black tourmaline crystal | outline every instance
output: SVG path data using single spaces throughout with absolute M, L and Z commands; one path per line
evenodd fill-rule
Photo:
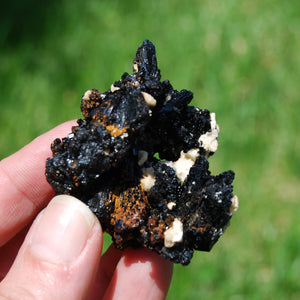
M 53 157 L 46 160 L 46 177 L 56 193 L 73 195 L 86 203 L 99 219 L 104 230 L 110 234 L 116 247 L 121 250 L 127 247 L 143 247 L 153 250 L 174 262 L 185 265 L 190 262 L 194 249 L 209 251 L 223 233 L 233 213 L 238 208 L 238 199 L 232 192 L 233 171 L 228 171 L 216 176 L 211 176 L 207 159 L 217 150 L 219 128 L 215 120 L 215 114 L 189 105 L 193 97 L 192 92 L 186 90 L 178 91 L 174 89 L 168 80 L 161 81 L 160 71 L 157 67 L 157 63 L 154 45 L 146 39 L 137 51 L 133 66 L 133 74 L 124 73 L 121 80 L 115 82 L 107 92 L 101 94 L 97 89 L 88 90 L 82 97 L 81 108 L 84 118 L 78 120 L 78 124 L 66 138 L 54 140 L 51 146 Z

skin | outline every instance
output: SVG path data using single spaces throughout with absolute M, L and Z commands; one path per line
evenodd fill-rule
M 53 190 L 47 182 L 44 174 L 46 158 L 51 156 L 50 143 L 57 137 L 64 137 L 69 133 L 74 121 L 69 121 L 40 136 L 14 154 L 4 159 L 0 163 L 0 299 L 135 299 L 165 299 L 168 290 L 173 270 L 173 265 L 155 253 L 145 249 L 133 249 L 129 248 L 122 252 L 112 246 L 101 256 L 103 242 L 101 225 L 97 219 L 82 202 L 73 197 L 64 195 L 55 197 Z

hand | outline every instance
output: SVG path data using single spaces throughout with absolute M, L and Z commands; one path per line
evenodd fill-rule
M 122 252 L 111 246 L 101 258 L 102 242 L 102 230 L 99 222 L 85 204 L 73 197 L 64 195 L 54 197 L 54 193 L 44 176 L 46 158 L 51 156 L 50 143 L 57 137 L 66 136 L 74 122 L 67 122 L 39 137 L 16 153 L 0 162 L 0 280 L 0 299 L 107 299 L 165 299 L 172 274 L 172 264 L 155 253 L 145 249 L 133 249 L 129 248 Z

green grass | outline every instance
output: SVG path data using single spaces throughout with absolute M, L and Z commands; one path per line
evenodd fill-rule
M 80 117 L 80 99 L 85 90 L 95 87 L 104 92 L 125 71 L 131 72 L 135 50 L 144 39 L 150 39 L 156 46 L 159 65 L 163 78 L 168 78 L 176 89 L 191 89 L 194 93 L 194 105 L 216 112 L 217 120 L 221 128 L 219 150 L 210 160 L 211 168 L 215 174 L 232 168 L 236 173 L 235 190 L 240 200 L 240 209 L 233 217 L 231 226 L 210 253 L 197 252 L 189 267 L 175 266 L 174 276 L 167 299 L 298 299 L 300 295 L 299 195 L 300 191 L 300 153 L 299 130 L 300 94 L 299 90 L 300 66 L 300 1 L 265 0 L 239 1 L 195 1 L 82 1 L 13 1 L 1 5 L 0 48 L 0 159 L 14 152 L 38 135 L 67 120 Z

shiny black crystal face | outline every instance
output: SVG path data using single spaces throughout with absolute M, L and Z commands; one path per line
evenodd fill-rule
M 110 234 L 116 247 L 120 249 L 127 247 L 142 247 L 149 248 L 176 263 L 188 264 L 192 257 L 194 249 L 209 251 L 227 227 L 232 214 L 237 209 L 238 199 L 232 193 L 233 171 L 228 171 L 213 177 L 209 171 L 208 159 L 217 149 L 217 142 L 219 129 L 213 113 L 188 105 L 193 97 L 192 92 L 186 90 L 178 91 L 174 89 L 168 80 L 161 81 L 160 71 L 157 67 L 157 63 L 154 45 L 146 39 L 138 49 L 133 64 L 133 74 L 124 73 L 120 81 L 116 81 L 106 93 L 99 93 L 96 89 L 88 90 L 82 97 L 81 108 L 84 118 L 78 120 L 78 124 L 66 138 L 54 140 L 51 146 L 53 157 L 46 160 L 46 178 L 57 194 L 67 194 L 75 196 L 87 204 L 99 219 L 104 230 Z

